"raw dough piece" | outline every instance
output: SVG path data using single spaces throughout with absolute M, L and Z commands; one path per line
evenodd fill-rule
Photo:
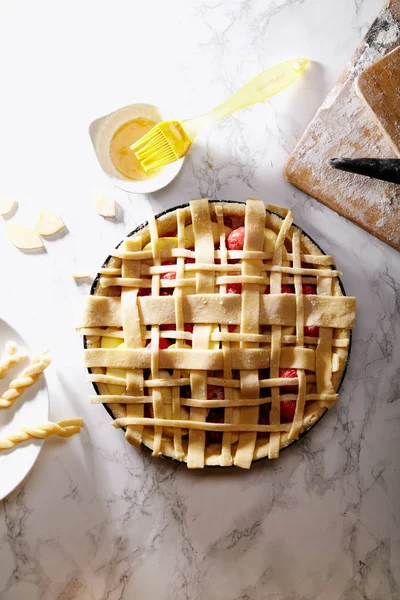
M 7 237 L 17 248 L 22 249 L 39 249 L 43 247 L 43 244 L 37 232 L 32 229 L 24 224 L 16 222 L 13 222 L 5 227 Z
M 11 212 L 15 206 L 17 201 L 13 200 L 5 199 L 0 199 L 0 215 L 4 216 Z
M 116 208 L 115 201 L 108 196 L 99 194 L 95 198 L 95 204 L 97 213 L 101 216 L 109 218 L 114 218 L 116 213 Z
M 41 210 L 39 214 L 39 219 L 35 227 L 35 229 L 40 235 L 45 236 L 49 236 L 53 235 L 62 229 L 65 225 L 60 216 L 52 211 L 48 210 Z
M 82 279 L 90 277 L 93 275 L 93 271 L 87 271 L 84 270 L 80 271 L 75 271 L 71 273 L 71 276 L 75 279 Z
M 84 425 L 82 418 L 76 418 L 59 421 L 58 423 L 53 422 L 48 422 L 33 426 L 24 426 L 12 434 L 0 439 L 0 451 L 10 449 L 22 442 L 32 439 L 43 439 L 55 435 L 62 437 L 70 437 L 80 432 L 81 427 Z

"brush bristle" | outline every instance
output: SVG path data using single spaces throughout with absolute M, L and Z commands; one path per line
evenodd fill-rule
M 168 139 L 162 131 L 158 130 L 152 134 L 154 135 L 149 136 L 147 140 L 141 140 L 145 143 L 141 145 L 141 146 L 135 153 L 136 156 L 140 162 L 141 162 L 149 158 L 153 155 L 158 155 L 165 152 L 165 151 L 169 152 L 173 151 Z
M 175 161 L 177 157 L 173 154 L 169 154 L 169 155 L 162 158 L 160 159 L 157 155 L 157 159 L 151 158 L 145 160 L 141 163 L 143 168 L 146 172 L 155 169 L 165 166 Z
M 146 172 L 166 165 L 178 159 L 178 156 L 164 131 L 156 124 L 149 132 L 135 143 L 131 145 L 131 149 L 134 151 L 137 158 Z
M 153 137 L 157 135 L 158 134 L 162 134 L 162 133 L 156 125 L 148 132 L 133 144 L 130 147 L 132 151 L 136 151 L 153 139 Z

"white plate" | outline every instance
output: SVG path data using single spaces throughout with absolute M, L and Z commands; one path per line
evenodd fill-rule
M 3 437 L 25 425 L 34 425 L 48 420 L 49 405 L 47 388 L 43 374 L 37 383 L 30 388 L 9 408 L 0 409 L 0 437 Z M 13 449 L 0 452 L 0 500 L 6 497 L 27 475 L 35 463 L 43 444 L 44 439 L 24 442 Z M 2 354 L 8 340 L 16 343 L 19 350 L 24 350 L 31 359 L 32 351 L 16 330 L 0 318 L 0 354 Z M 12 369 L 4 379 L 0 380 L 0 393 L 6 390 L 9 384 L 29 363 L 29 358 L 16 367 Z M 34 349 L 36 352 L 41 349 Z

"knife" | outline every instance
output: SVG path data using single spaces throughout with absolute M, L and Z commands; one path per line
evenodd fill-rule
M 340 170 L 373 178 L 396 184 L 400 184 L 400 159 L 396 159 L 358 158 L 332 158 L 327 161 L 330 167 L 332 167 Z

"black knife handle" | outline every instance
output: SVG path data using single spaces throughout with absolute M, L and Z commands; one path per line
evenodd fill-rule
M 341 170 L 393 183 L 400 184 L 400 159 L 388 159 L 366 158 L 356 158 L 352 159 L 348 158 L 332 158 L 328 160 L 328 164 L 332 167 Z

